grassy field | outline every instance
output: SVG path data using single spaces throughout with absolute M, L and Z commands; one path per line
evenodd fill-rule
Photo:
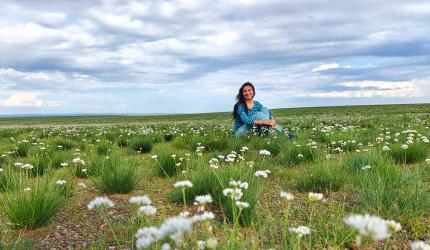
M 238 138 L 232 134 L 232 119 L 230 113 L 216 113 L 181 115 L 0 118 L 0 249 L 137 249 L 328 249 L 408 249 L 419 244 L 430 244 L 430 104 L 382 105 L 277 109 L 273 110 L 279 124 L 285 129 L 285 133 L 253 133 Z M 290 140 L 286 134 L 295 134 L 296 138 Z

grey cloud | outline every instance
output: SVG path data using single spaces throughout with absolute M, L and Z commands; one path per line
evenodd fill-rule
M 47 29 L 50 35 L 32 42 L 7 42 L 0 40 L 0 68 L 12 68 L 18 71 L 30 73 L 41 72 L 52 74 L 59 72 L 65 75 L 79 74 L 91 76 L 93 83 L 60 82 L 50 83 L 5 79 L 0 84 L 10 89 L 39 89 L 55 91 L 65 89 L 70 91 L 125 92 L 138 88 L 151 90 L 174 88 L 178 86 L 203 91 L 202 82 L 209 83 L 215 87 L 229 91 L 244 80 L 254 80 L 260 84 L 262 92 L 275 92 L 279 90 L 293 92 L 316 92 L 338 90 L 337 82 L 369 80 L 404 81 L 428 77 L 429 73 L 424 69 L 430 65 L 429 28 L 430 17 L 426 1 L 358 1 L 346 3 L 342 1 L 267 1 L 243 6 L 236 2 L 216 1 L 200 2 L 195 6 L 187 6 L 174 1 L 55 1 L 19 1 L 5 1 L 10 6 L 23 10 L 27 13 L 39 13 L 37 17 L 8 14 L 0 17 L 0 39 L 2 30 L 24 23 L 36 23 Z M 323 63 L 337 62 L 346 65 L 361 60 L 367 60 L 376 67 L 371 68 L 358 67 L 330 69 L 314 73 L 311 69 Z M 163 7 L 163 3 L 171 4 L 172 15 Z M 50 14 L 53 20 L 41 20 L 45 15 L 48 19 Z

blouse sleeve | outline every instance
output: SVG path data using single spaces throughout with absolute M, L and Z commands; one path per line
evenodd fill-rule
M 254 125 L 255 117 L 251 116 L 247 114 L 246 113 L 242 105 L 240 103 L 237 111 L 239 116 L 243 123 L 248 125 L 252 126 Z

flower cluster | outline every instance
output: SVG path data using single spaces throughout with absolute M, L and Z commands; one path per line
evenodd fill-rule
M 295 198 L 293 194 L 287 192 L 281 191 L 280 193 L 280 197 L 285 200 L 288 201 L 294 200 L 294 198 Z
M 71 161 L 75 164 L 78 165 L 85 165 L 85 161 L 81 159 L 78 157 L 79 158 L 75 158 Z
M 143 196 L 134 196 L 129 199 L 129 201 L 131 204 L 142 205 L 151 205 L 151 200 L 145 195 Z
M 264 150 L 260 150 L 259 153 L 261 155 L 265 156 L 269 156 L 271 154 L 268 150 L 262 149 Z
M 194 185 L 188 180 L 183 180 L 185 181 L 180 181 L 175 183 L 174 186 L 175 188 L 182 187 L 180 188 L 185 188 L 189 187 L 190 188 Z
M 382 240 L 390 237 L 394 233 L 401 230 L 401 225 L 394 221 L 387 221 L 377 216 L 374 216 L 367 214 L 363 215 L 352 215 L 345 218 L 344 221 L 346 224 L 354 228 L 358 231 L 361 236 L 368 237 L 375 240 Z
M 240 201 L 243 195 L 243 193 L 242 189 L 248 189 L 249 186 L 247 182 L 243 182 L 234 180 L 230 180 L 229 184 L 230 188 L 227 188 L 223 190 L 223 194 L 228 197 L 235 201 L 236 206 L 241 210 L 245 208 L 249 207 L 249 203 Z
M 256 171 L 254 175 L 258 177 L 260 177 L 267 178 L 269 173 L 271 172 L 268 170 L 263 170 L 265 171 L 259 170 L 257 171 Z
M 295 228 L 289 228 L 289 231 L 297 234 L 299 236 L 297 237 L 302 237 L 302 236 L 310 234 L 310 229 L 308 227 L 304 226 L 299 226 Z
M 192 217 L 182 216 L 182 215 L 171 217 L 165 220 L 159 228 L 155 227 L 148 227 L 140 228 L 137 233 L 136 236 L 137 239 L 136 244 L 137 249 L 143 249 L 148 248 L 155 242 L 163 240 L 167 238 L 175 242 L 178 247 L 182 245 L 184 236 L 192 232 L 192 227 L 194 223 L 214 218 L 213 213 L 206 212 L 201 215 L 197 215 Z
M 114 205 L 114 204 L 111 200 L 106 197 L 97 197 L 93 200 L 87 205 L 88 209 L 99 208 L 109 207 L 113 207 Z
M 319 193 L 315 193 L 311 192 L 308 194 L 308 198 L 310 202 L 312 202 L 319 201 L 323 199 L 323 194 Z

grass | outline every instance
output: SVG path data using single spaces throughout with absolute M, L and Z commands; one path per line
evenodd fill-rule
M 30 149 L 30 144 L 27 142 L 18 142 L 18 144 L 13 148 L 10 150 L 13 152 L 13 156 L 18 157 L 27 157 Z
M 223 212 L 227 218 L 231 221 L 233 217 L 233 213 L 237 212 L 236 207 L 232 205 L 231 199 L 223 195 L 223 189 L 228 188 L 230 180 L 240 180 L 240 181 L 249 183 L 249 188 L 243 191 L 242 201 L 248 202 L 250 206 L 249 208 L 245 209 L 239 218 L 240 223 L 244 225 L 250 225 L 255 217 L 257 201 L 262 191 L 263 186 L 260 180 L 254 176 L 254 171 L 244 166 L 228 165 L 219 170 L 213 170 L 209 168 L 202 169 L 186 177 L 193 183 L 193 187 L 185 190 L 187 203 L 191 203 L 197 195 L 211 194 L 214 198 L 214 202 Z M 182 203 L 182 191 L 179 189 L 174 189 L 169 195 L 170 200 L 175 202 Z
M 318 148 L 313 150 L 312 146 L 305 145 L 299 144 L 287 143 L 285 147 L 281 151 L 281 152 L 277 157 L 277 161 L 279 165 L 294 166 L 304 163 L 316 163 L 321 159 L 322 155 L 321 151 Z
M 107 194 L 124 193 L 129 193 L 133 191 L 140 180 L 141 176 L 139 172 L 139 163 L 134 159 L 130 159 L 122 160 L 117 156 L 113 156 L 108 159 L 105 159 L 102 164 L 98 166 L 97 171 L 97 176 L 92 179 L 92 184 L 102 192 Z
M 59 139 L 54 141 L 53 144 L 54 147 L 59 149 L 60 150 L 69 150 L 76 146 L 76 142 L 73 141 L 69 139 Z
M 422 143 L 416 142 L 417 143 L 409 144 L 407 148 L 408 149 L 404 149 L 403 150 L 402 145 L 398 144 L 392 146 L 389 154 L 397 163 L 406 164 L 411 164 L 421 162 L 425 160 L 428 155 L 430 151 L 430 149 L 428 145 Z
M 96 149 L 97 154 L 103 156 L 107 156 L 110 152 L 112 147 L 110 143 L 106 141 L 104 141 L 97 144 Z
M 72 194 L 72 185 L 68 184 L 63 186 L 56 185 L 54 178 L 46 177 L 42 179 L 30 179 L 22 180 L 19 189 L 5 194 L 6 195 L 0 197 L 0 201 L 7 217 L 14 228 L 34 229 L 46 225 L 54 214 L 65 204 L 67 200 Z M 24 191 L 25 188 L 30 188 L 30 191 Z
M 136 152 L 145 153 L 151 152 L 153 144 L 153 139 L 148 136 L 140 136 L 134 139 L 133 140 L 130 145 L 132 149 L 136 151 Z
M 376 167 L 389 163 L 389 159 L 378 151 L 369 151 L 371 152 L 352 153 L 348 154 L 344 159 L 343 164 L 343 166 L 348 172 L 353 173 L 363 171 L 364 166 Z
M 346 181 L 347 177 L 343 169 L 335 166 L 318 165 L 318 166 L 307 168 L 302 174 L 298 176 L 297 180 L 296 185 L 297 190 L 301 192 L 323 192 L 327 191 L 330 192 L 334 192 L 339 191 Z
M 361 211 L 371 212 L 386 217 L 404 221 L 414 217 L 425 216 L 429 216 L 430 206 L 430 195 L 423 185 L 420 181 L 419 176 L 416 171 L 411 170 L 404 172 L 397 166 L 392 164 L 385 164 L 358 176 L 357 175 L 356 186 L 357 198 Z
M 158 150 L 156 154 L 158 158 L 154 159 L 155 163 L 156 172 L 158 176 L 163 177 L 169 177 L 174 176 L 180 173 L 181 173 L 182 170 L 186 168 L 186 164 L 187 164 L 185 160 L 183 160 L 184 157 L 176 154 L 173 150 L 166 148 L 162 148 Z
M 20 248 L 22 242 L 33 242 L 33 248 L 57 247 L 68 243 L 85 248 L 78 240 L 93 240 L 93 248 L 108 248 L 133 249 L 137 228 L 143 226 L 158 226 L 167 218 L 186 210 L 194 214 L 200 213 L 192 203 L 197 195 L 211 194 L 214 202 L 206 208 L 215 213 L 215 220 L 195 226 L 191 235 L 184 238 L 183 249 L 196 248 L 196 241 L 214 237 L 218 239 L 219 249 L 292 249 L 355 249 L 355 232 L 342 221 L 346 215 L 368 213 L 399 221 L 404 229 L 390 238 L 388 249 L 406 249 L 413 240 L 429 238 L 430 209 L 428 187 L 430 179 L 430 166 L 424 159 L 429 158 L 429 145 L 417 138 L 430 137 L 430 105 L 392 105 L 385 106 L 333 107 L 274 110 L 279 124 L 299 137 L 291 141 L 280 135 L 232 137 L 231 118 L 224 113 L 210 114 L 141 117 L 79 117 L 12 119 L 0 119 L 0 124 L 11 126 L 15 124 L 37 126 L 0 129 L 0 196 L 1 204 L 0 225 L 3 247 Z M 139 224 L 130 224 L 130 217 L 135 219 L 135 209 L 129 209 L 128 198 L 136 195 L 148 195 L 157 209 L 155 217 L 138 220 Z M 231 179 L 249 182 L 249 189 L 243 189 L 241 200 L 251 204 L 240 215 L 238 228 L 232 220 L 238 210 L 229 197 L 223 195 L 223 190 L 228 187 Z M 88 211 L 86 204 L 97 196 L 108 196 L 116 205 L 100 215 L 98 211 Z M 288 228 L 302 225 L 310 227 L 311 233 L 298 241 Z M 174 182 L 190 179 L 194 186 L 185 190 L 186 208 L 184 208 L 182 190 L 173 188 Z M 311 203 L 307 201 L 307 192 L 320 192 L 324 194 L 325 202 Z M 296 198 L 287 204 L 279 195 L 280 191 L 292 192 Z M 13 166 L 16 162 L 33 163 L 34 169 L 29 171 Z M 406 151 L 398 147 L 405 144 L 405 133 L 415 138 Z M 255 170 L 271 170 L 268 179 L 254 176 Z M 363 249 L 380 249 L 383 242 L 369 242 Z M 219 158 L 218 169 L 210 168 L 210 158 Z M 237 152 L 235 162 L 226 162 L 224 156 Z M 67 179 L 66 186 L 60 187 L 54 183 L 59 179 Z M 86 164 L 75 164 L 71 161 L 79 156 Z M 63 216 L 59 221 L 50 219 L 60 211 Z M 270 156 L 259 155 L 261 149 L 269 150 Z M 78 181 L 87 185 L 75 191 Z M 28 194 L 22 190 L 28 186 L 32 189 Z M 69 167 L 59 167 L 62 162 L 69 163 Z M 384 145 L 390 147 L 389 151 L 381 150 Z M 40 228 L 30 232 L 24 228 Z M 123 238 L 116 242 L 114 234 Z M 74 126 L 47 126 L 69 124 Z M 205 148 L 196 152 L 199 145 Z M 34 204 L 32 211 L 27 204 Z M 110 125 L 95 125 L 103 122 Z M 157 161 L 151 158 L 157 154 Z M 64 232 L 57 226 L 64 226 Z M 87 123 L 92 125 L 75 126 Z M 207 230 L 210 224 L 212 231 Z

